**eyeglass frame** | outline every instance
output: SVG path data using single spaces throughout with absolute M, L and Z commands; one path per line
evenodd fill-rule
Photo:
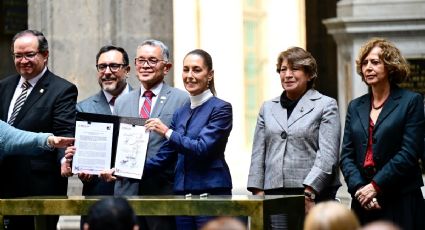
M 155 67 L 158 63 L 162 61 L 167 62 L 167 60 L 162 59 L 158 59 L 154 57 L 151 57 L 147 59 L 142 59 L 142 57 L 137 57 L 133 60 L 135 61 L 135 65 L 142 66 L 146 63 L 151 67 Z M 150 63 L 153 61 L 154 61 L 154 63 Z M 137 63 L 140 62 L 142 63 Z M 156 60 L 153 60 L 154 59 Z
M 37 55 L 37 54 L 41 53 L 40 51 L 36 51 L 34 52 L 30 52 L 21 54 L 19 53 L 13 53 L 11 54 L 14 60 L 17 61 L 23 60 L 24 58 L 29 61 L 30 61 L 34 60 Z
M 106 72 L 107 68 L 109 68 L 111 72 L 117 72 L 122 68 L 126 66 L 128 66 L 128 64 L 124 63 L 111 63 L 107 64 L 103 63 L 101 64 L 96 64 L 96 67 L 97 71 L 102 73 Z M 102 71 L 99 66 L 104 66 L 104 68 Z M 114 67 L 110 66 L 112 65 L 117 65 Z

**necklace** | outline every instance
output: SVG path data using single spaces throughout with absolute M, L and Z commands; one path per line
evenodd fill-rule
M 378 106 L 375 106 L 373 102 L 373 99 L 372 102 L 371 105 L 372 103 L 372 107 L 374 110 L 378 110 L 382 108 L 386 102 L 388 98 L 388 97 L 382 102 L 383 103 Z

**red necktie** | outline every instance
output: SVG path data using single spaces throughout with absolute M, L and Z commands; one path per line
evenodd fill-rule
M 118 97 L 114 96 L 110 99 L 109 104 L 112 106 L 114 106 L 116 98 Z
M 143 97 L 145 97 L 145 100 L 143 105 L 140 111 L 140 117 L 146 119 L 150 117 L 151 106 L 152 104 L 152 99 L 154 95 L 152 91 L 148 90 L 144 92 Z

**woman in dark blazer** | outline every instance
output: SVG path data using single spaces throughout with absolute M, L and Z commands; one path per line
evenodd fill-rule
M 174 192 L 179 195 L 191 194 L 196 195 L 207 193 L 214 195 L 231 195 L 232 183 L 229 168 L 225 160 L 224 152 L 232 126 L 232 108 L 231 104 L 220 99 L 215 96 L 214 81 L 214 73 L 211 56 L 207 52 L 198 49 L 190 52 L 185 56 L 182 75 L 185 88 L 190 93 L 190 103 L 186 104 L 175 112 L 170 128 L 166 126 L 157 118 L 146 120 L 146 128 L 165 136 L 167 140 L 160 149 L 157 155 L 146 162 L 145 167 L 145 174 L 153 173 L 167 164 L 173 163 L 177 159 L 174 184 Z M 176 217 L 177 229 L 198 229 L 212 217 L 203 216 L 191 217 Z
M 418 94 L 400 88 L 396 85 L 403 81 L 409 74 L 408 64 L 394 45 L 383 39 L 375 38 L 366 42 L 361 49 L 357 61 L 357 71 L 370 89 L 368 93 L 350 102 L 347 113 L 341 156 L 341 169 L 347 183 L 348 189 L 353 198 L 351 206 L 358 216 L 362 224 L 381 219 L 392 221 L 399 225 L 404 229 L 425 229 L 425 204 L 420 188 L 423 184 L 418 160 L 424 149 L 424 108 L 422 96 Z

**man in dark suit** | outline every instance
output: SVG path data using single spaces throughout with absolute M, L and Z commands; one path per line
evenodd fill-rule
M 78 92 L 76 86 L 48 70 L 47 65 L 49 54 L 48 43 L 42 32 L 32 30 L 25 30 L 15 35 L 12 41 L 12 52 L 16 69 L 18 73 L 5 79 L 0 82 L 0 97 L 2 101 L 0 105 L 0 118 L 17 128 L 34 132 L 47 132 L 59 136 L 73 136 L 75 127 L 75 107 Z M 0 167 L 1 183 L 0 194 L 2 198 L 7 198 L 27 196 L 54 195 L 66 195 L 67 189 L 67 178 L 61 177 L 61 169 L 63 174 L 69 173 L 63 158 L 63 151 L 53 150 L 43 150 L 47 153 L 41 155 L 25 156 L 21 154 L 11 154 L 3 159 Z M 4 218 L 8 229 L 33 229 L 33 217 Z M 46 229 L 56 229 L 58 216 L 51 216 L 46 219 Z
M 96 56 L 97 77 L 101 90 L 94 95 L 82 101 L 77 104 L 77 111 L 81 112 L 112 115 L 116 98 L 129 92 L 131 88 L 126 81 L 128 74 L 130 70 L 128 54 L 123 48 L 110 45 L 106 45 L 100 49 Z M 81 173 L 78 176 L 83 183 L 82 195 L 86 196 L 101 195 L 114 195 L 114 182 L 107 182 L 89 174 Z M 81 220 L 82 227 L 85 221 L 84 215 Z
M 138 46 L 135 61 L 136 72 L 141 83 L 140 88 L 118 98 L 114 109 L 114 113 L 120 116 L 135 117 L 140 117 L 146 97 L 143 96 L 145 91 L 151 91 L 154 95 L 151 101 L 152 105 L 149 116 L 150 117 L 160 118 L 162 122 L 168 126 L 170 125 L 174 111 L 188 101 L 189 97 L 187 93 L 181 90 L 171 87 L 163 81 L 165 76 L 171 68 L 172 64 L 169 60 L 169 53 L 168 49 L 162 42 L 155 40 L 148 40 L 143 42 Z M 144 177 L 140 180 L 125 178 L 117 180 L 115 186 L 115 195 L 169 195 L 173 194 L 174 164 L 154 176 L 148 177 Z M 140 219 L 140 229 L 157 230 L 170 230 L 175 229 L 175 221 L 173 217 L 145 217 Z M 146 160 L 156 155 L 165 138 L 151 131 L 148 144 Z

